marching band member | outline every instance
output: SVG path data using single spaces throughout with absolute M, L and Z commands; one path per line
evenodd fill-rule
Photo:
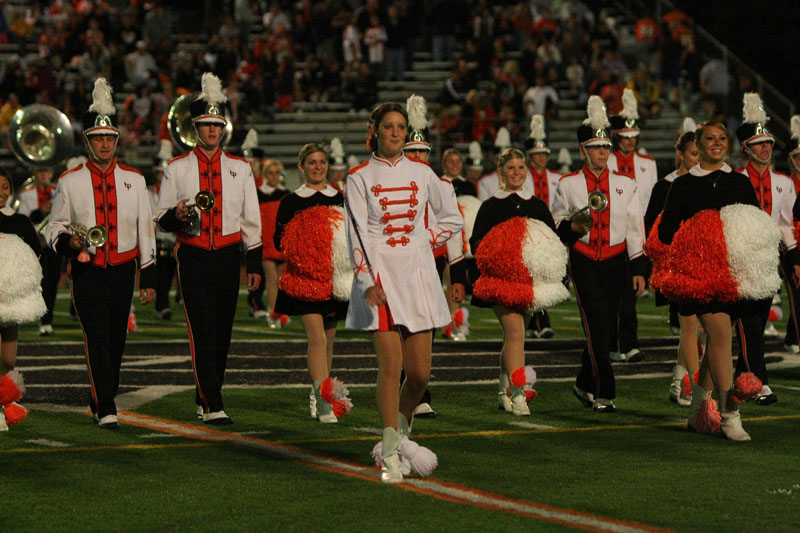
M 308 340 L 307 353 L 308 370 L 313 384 L 313 401 L 310 396 L 311 416 L 324 423 L 336 423 L 340 415 L 348 412 L 351 406 L 340 381 L 330 377 L 337 322 L 345 318 L 352 280 L 344 230 L 343 195 L 327 182 L 328 154 L 321 145 L 312 143 L 304 145 L 298 156 L 298 166 L 304 178 L 304 185 L 291 194 L 282 197 L 277 213 L 273 244 L 284 256 L 286 267 L 280 279 L 275 311 L 281 314 L 299 316 Z M 333 393 L 335 389 L 344 392 L 336 397 Z
M 140 271 L 140 303 L 146 305 L 154 298 L 155 274 L 155 239 L 153 221 L 144 177 L 140 172 L 119 162 L 114 155 L 119 136 L 110 86 L 104 78 L 100 77 L 94 82 L 93 103 L 83 117 L 83 138 L 89 157 L 86 164 L 67 170 L 59 180 L 52 207 L 50 221 L 45 230 L 46 241 L 54 250 L 70 259 L 69 269 L 74 305 L 84 335 L 92 394 L 90 405 L 95 421 L 104 429 L 118 429 L 115 397 L 119 387 L 120 371 L 138 259 Z M 72 230 L 76 224 L 90 229 L 83 234 Z M 106 234 L 105 241 L 91 238 L 92 229 L 97 234 Z
M 251 167 L 251 171 L 255 181 L 259 205 L 267 200 L 261 189 L 263 185 L 262 170 L 265 157 L 265 151 L 258 146 L 258 140 L 257 131 L 251 127 L 246 135 L 241 147 L 243 155 Z M 248 314 L 258 320 L 267 319 L 268 312 L 264 305 L 263 296 L 265 289 L 265 284 L 261 283 L 257 289 L 248 293 Z M 256 273 L 263 279 L 265 279 L 265 273 L 263 269 L 263 265 L 259 265 L 259 269 Z
M 476 196 L 478 196 L 478 183 L 483 175 L 483 165 L 484 161 L 482 149 L 480 143 L 477 141 L 472 141 L 468 146 L 468 155 L 467 162 L 465 166 L 465 178 L 467 182 L 471 183 L 476 191 Z
M 782 251 L 781 274 L 787 286 L 787 292 L 792 295 L 792 285 L 797 286 L 800 281 L 800 255 L 794 235 L 792 213 L 796 192 L 792 180 L 784 174 L 774 171 L 771 167 L 774 138 L 764 125 L 768 120 L 758 93 L 746 93 L 744 97 L 743 123 L 737 128 L 736 135 L 740 142 L 742 151 L 748 160 L 747 164 L 736 171 L 749 177 L 762 209 L 771 216 L 781 233 Z M 761 381 L 764 387 L 755 398 L 756 405 L 769 405 L 778 401 L 768 384 L 768 378 L 764 355 L 764 336 L 774 294 L 762 300 L 751 304 L 736 320 L 741 349 L 736 365 L 736 377 L 746 372 L 753 372 Z
M 531 367 L 526 370 L 524 350 L 525 328 L 531 309 L 538 310 L 569 298 L 569 292 L 562 282 L 566 274 L 567 252 L 556 234 L 556 226 L 547 205 L 540 199 L 523 192 L 522 188 L 526 175 L 525 157 L 519 149 L 507 148 L 498 157 L 498 167 L 503 187 L 480 206 L 469 243 L 475 253 L 481 273 L 473 287 L 472 306 L 492 308 L 503 329 L 503 346 L 500 359 L 499 407 L 518 416 L 531 415 L 527 404 L 536 394 L 528 386 L 532 386 L 536 376 Z M 588 230 L 587 225 L 573 221 L 562 229 L 563 238 L 573 241 Z M 530 243 L 524 236 L 528 234 L 535 234 Z
M 675 313 L 680 329 L 680 338 L 676 364 L 673 368 L 673 375 L 670 387 L 669 400 L 683 406 L 691 403 L 691 386 L 684 386 L 684 376 L 694 376 L 699 366 L 698 331 L 700 325 L 696 315 L 683 316 L 678 313 L 678 304 L 669 302 L 656 290 L 655 297 L 657 307 L 669 304 L 670 321 Z M 646 232 L 648 235 L 662 211 L 671 185 L 676 178 L 685 174 L 699 162 L 700 155 L 695 142 L 695 131 L 697 127 L 693 119 L 687 117 L 683 122 L 682 131 L 675 146 L 676 154 L 676 169 L 654 185 L 644 219 Z
M 17 212 L 29 217 L 34 225 L 39 225 L 50 212 L 57 184 L 53 183 L 53 170 L 49 167 L 39 167 L 34 172 L 35 182 L 28 188 L 22 190 L 19 196 L 20 201 Z M 45 245 L 43 238 L 39 240 L 43 246 L 39 258 L 43 276 L 42 281 L 42 295 L 47 306 L 47 312 L 40 318 L 39 335 L 44 336 L 54 335 L 52 323 L 58 284 L 61 276 L 62 258 L 54 251 Z
M 478 198 L 482 201 L 492 197 L 494 193 L 500 190 L 501 184 L 498 170 L 496 169 L 484 176 L 477 182 L 478 194 Z M 497 132 L 494 143 L 494 163 L 497 164 L 497 158 L 502 151 L 512 146 L 510 134 L 507 128 L 501 127 Z M 533 178 L 526 169 L 526 179 L 523 188 L 525 192 L 533 194 L 534 190 Z
M 793 115 L 790 121 L 790 129 L 791 135 L 790 139 L 787 143 L 785 149 L 788 155 L 788 165 L 791 171 L 789 176 L 793 183 L 794 187 L 796 193 L 800 193 L 800 115 Z M 790 315 L 787 322 L 784 344 L 788 352 L 795 354 L 800 352 L 800 345 L 798 345 L 798 339 L 800 336 L 800 326 L 797 315 L 796 308 L 800 295 L 800 291 L 794 284 L 787 284 L 787 288 L 790 306 Z M 794 216 L 793 219 L 796 225 L 798 216 Z M 794 236 L 797 237 L 797 231 Z
M 609 158 L 608 167 L 610 171 L 627 176 L 635 181 L 642 214 L 647 210 L 652 189 L 657 181 L 657 168 L 654 158 L 637 153 L 637 148 L 640 131 L 638 124 L 637 98 L 632 91 L 626 88 L 623 92 L 623 108 L 620 114 L 610 118 L 612 131 L 612 139 L 615 148 Z M 638 334 L 638 317 L 636 311 L 636 297 L 633 293 L 633 283 L 628 283 L 622 296 L 616 325 L 612 325 L 611 352 L 611 360 L 633 362 L 640 361 L 644 357 L 639 349 Z M 629 279 L 633 273 L 629 273 Z
M 330 143 L 330 150 L 329 169 L 328 182 L 333 188 L 340 192 L 344 191 L 344 186 L 349 168 L 345 159 L 345 154 L 343 145 L 339 137 L 334 137 Z
M 698 384 L 693 384 L 688 423 L 689 429 L 703 433 L 721 432 L 728 439 L 739 441 L 751 440 L 742 426 L 737 403 L 757 392 L 734 389 L 731 347 L 731 317 L 741 301 L 761 299 L 774 293 L 780 283 L 777 270 L 780 233 L 768 215 L 761 211 L 752 185 L 746 176 L 732 171 L 724 160 L 728 152 L 729 138 L 722 122 L 707 121 L 696 130 L 696 143 L 700 153 L 700 162 L 688 173 L 673 180 L 657 230 L 657 238 L 648 240 L 648 253 L 653 259 L 652 287 L 673 301 L 678 301 L 680 313 L 685 316 L 697 315 L 707 334 L 707 349 L 700 365 Z M 719 413 L 711 394 L 714 389 L 719 394 Z
M 605 197 L 605 206 L 592 211 L 593 226 L 590 232 L 580 237 L 570 249 L 569 272 L 576 294 L 587 342 L 582 357 L 582 365 L 573 388 L 574 394 L 585 407 L 591 407 L 598 413 L 610 413 L 616 410 L 613 400 L 616 395 L 614 374 L 609 357 L 611 332 L 621 294 L 631 282 L 637 295 L 644 291 L 647 260 L 644 254 L 644 224 L 635 181 L 626 176 L 612 172 L 607 167 L 611 144 L 607 129 L 609 124 L 602 100 L 593 94 L 587 103 L 588 117 L 577 130 L 581 156 L 585 162 L 583 169 L 561 177 L 551 209 L 560 235 L 571 223 L 570 216 L 585 207 L 590 193 L 599 190 Z M 626 276 L 626 261 L 630 261 L 630 269 L 634 274 L 632 278 Z
M 534 186 L 534 195 L 545 203 L 549 208 L 552 204 L 555 193 L 561 174 L 546 167 L 551 152 L 547 144 L 543 115 L 532 115 L 530 126 L 530 133 L 525 142 L 525 152 L 527 168 L 533 178 Z M 554 335 L 549 316 L 545 308 L 533 314 L 526 329 L 526 336 L 541 338 L 550 338 Z
M 257 195 L 250 165 L 243 159 L 224 152 L 220 146 L 226 122 L 224 107 L 227 97 L 223 94 L 220 80 L 210 72 L 202 76 L 202 91 L 189 107 L 198 141 L 195 148 L 171 160 L 165 172 L 156 214 L 157 222 L 162 230 L 177 233 L 176 259 L 178 265 L 179 281 L 189 334 L 196 389 L 196 407 L 198 416 L 208 425 L 232 425 L 232 420 L 225 412 L 221 393 L 236 308 L 240 275 L 240 242 L 246 249 L 247 290 L 254 291 L 260 283 L 261 229 Z M 213 194 L 213 204 L 198 213 L 191 203 L 201 191 Z
M 155 317 L 170 321 L 172 313 L 169 302 L 169 295 L 176 272 L 176 263 L 173 253 L 176 242 L 175 234 L 156 228 L 156 249 L 157 253 L 156 270 L 155 307 Z M 168 163 L 172 158 L 172 141 L 162 139 L 154 171 L 155 180 L 152 186 L 148 188 L 151 209 L 154 213 L 157 207 L 158 199 L 165 169 Z
M 289 193 L 284 184 L 283 165 L 277 159 L 267 159 L 262 168 L 263 181 L 258 188 L 260 201 L 259 206 L 261 216 L 263 249 L 262 256 L 262 265 L 266 276 L 265 287 L 267 294 L 268 309 L 267 322 L 270 328 L 274 329 L 287 326 L 291 321 L 290 316 L 281 314 L 275 312 L 275 306 L 278 290 L 278 280 L 283 273 L 285 264 L 281 252 L 275 247 L 273 239 L 276 225 L 276 218 L 280 200 Z
M 401 455 L 422 475 L 429 473 L 435 466 L 435 456 L 422 460 L 420 449 L 407 447 L 413 412 L 426 388 L 431 365 L 431 330 L 450 323 L 450 317 L 430 250 L 431 244 L 442 245 L 453 233 L 461 231 L 463 223 L 453 192 L 443 196 L 438 178 L 426 164 L 404 157 L 403 148 L 408 126 L 408 118 L 405 108 L 392 102 L 376 106 L 371 117 L 367 144 L 374 152 L 368 161 L 350 171 L 346 186 L 346 196 L 349 248 L 356 271 L 346 323 L 348 327 L 371 331 L 378 358 L 377 396 L 384 437 L 374 453 L 382 466 L 382 482 L 393 483 L 403 481 Z M 424 217 L 426 203 L 435 217 L 435 224 L 425 228 Z M 405 359 L 406 378 L 401 387 L 400 373 Z
M 448 148 L 443 152 L 442 159 L 442 168 L 444 172 L 443 178 L 451 182 L 457 197 L 467 195 L 477 197 L 477 190 L 474 182 L 468 180 L 462 175 L 463 165 L 463 160 L 459 151 L 454 148 Z
M 16 402 L 22 397 L 21 375 L 14 370 L 16 362 L 18 331 L 18 325 L 36 320 L 48 310 L 41 296 L 41 282 L 42 274 L 37 255 L 42 251 L 39 237 L 30 220 L 24 215 L 17 213 L 8 205 L 13 192 L 11 179 L 4 170 L 0 168 L 0 431 L 7 431 L 9 426 L 17 425 L 27 414 L 27 410 Z

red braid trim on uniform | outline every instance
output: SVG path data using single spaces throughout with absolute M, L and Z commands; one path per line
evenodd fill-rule
M 474 294 L 484 300 L 497 303 L 512 309 L 525 309 L 531 305 L 534 297 L 532 276 L 522 261 L 522 246 L 527 234 L 526 218 L 522 217 L 514 217 L 492 228 L 481 241 L 475 255 L 480 275 L 473 288 Z
M 705 210 L 696 214 L 682 224 L 665 252 L 660 249 L 657 242 L 658 222 L 651 231 L 651 239 L 655 234 L 656 238 L 652 245 L 648 242 L 648 251 L 653 250 L 653 274 L 651 278 L 651 286 L 662 293 L 669 301 L 705 303 L 713 301 L 728 303 L 734 303 L 738 298 L 738 284 L 731 274 L 728 262 L 728 252 L 719 211 L 713 210 Z
M 333 278 L 334 270 L 332 260 L 333 224 L 343 222 L 343 214 L 330 206 L 314 206 L 299 212 L 286 225 L 281 241 L 281 245 L 286 263 L 286 268 L 279 281 L 279 288 L 291 296 L 304 301 L 324 301 L 330 299 L 333 289 Z

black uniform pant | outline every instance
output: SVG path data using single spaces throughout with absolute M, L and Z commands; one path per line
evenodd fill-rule
M 582 355 L 581 367 L 576 380 L 576 386 L 595 395 L 596 398 L 615 399 L 615 379 L 609 355 L 611 348 L 611 330 L 616 321 L 616 315 L 622 291 L 628 279 L 626 272 L 626 257 L 621 254 L 606 260 L 596 261 L 574 251 L 570 251 L 569 274 L 576 292 L 577 301 L 586 338 L 588 343 Z
M 100 418 L 117 412 L 114 400 L 119 388 L 121 362 L 127 334 L 127 326 L 133 292 L 136 269 L 136 261 L 130 261 L 122 265 L 100 268 L 73 260 L 70 270 L 73 301 L 85 340 L 87 362 L 92 394 L 90 409 Z
M 263 295 L 265 291 L 266 279 L 265 273 L 263 268 L 263 264 L 259 264 L 256 273 L 260 275 L 262 281 L 259 286 L 255 291 L 249 292 L 248 297 L 248 305 L 252 308 L 253 312 L 261 310 L 266 310 L 263 299 Z
M 163 253 L 160 249 L 156 264 L 155 310 L 160 311 L 170 307 L 169 298 L 169 292 L 171 288 L 176 269 L 176 262 L 171 251 L 168 253 Z
M 767 372 L 764 355 L 764 332 L 770 311 L 772 296 L 763 300 L 752 302 L 745 302 L 737 304 L 735 320 L 735 327 L 740 343 L 740 351 L 737 359 L 735 372 L 736 376 L 749 371 L 755 374 L 764 384 L 768 383 Z
M 215 250 L 207 250 L 179 243 L 177 250 L 178 272 L 190 341 L 193 368 L 196 384 L 196 403 L 204 408 L 205 412 L 214 412 L 223 410 L 221 390 L 223 384 L 238 294 L 240 275 L 240 257 L 238 244 Z
M 57 294 L 57 290 L 61 275 L 62 257 L 56 253 L 53 249 L 48 246 L 43 246 L 40 258 L 40 262 L 43 276 L 41 286 L 43 299 L 47 308 L 45 315 L 40 320 L 41 324 L 52 324 L 53 320 L 53 312 Z
M 610 346 L 612 351 L 617 351 L 621 353 L 626 353 L 633 349 L 639 347 L 638 334 L 638 319 L 636 311 L 636 305 L 637 299 L 633 286 L 632 273 L 628 262 L 626 260 L 626 276 L 627 280 L 622 292 L 621 298 L 616 316 L 616 320 L 612 325 Z
M 793 276 L 793 267 L 790 262 L 786 261 L 784 256 L 781 261 L 780 270 L 781 276 L 785 282 L 789 303 L 789 316 L 786 327 L 785 345 L 791 345 L 798 344 L 798 338 L 800 338 L 800 326 L 798 322 L 796 307 L 800 301 L 800 290 L 795 286 Z

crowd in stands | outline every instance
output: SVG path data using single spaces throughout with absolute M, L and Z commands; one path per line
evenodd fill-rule
M 26 8 L 0 1 L 0 43 L 17 43 L 21 52 L 3 63 L 0 73 L 0 132 L 18 107 L 37 102 L 55 105 L 76 122 L 89 105 L 93 78 L 105 74 L 117 92 L 129 94 L 121 117 L 122 147 L 132 148 L 158 135 L 159 122 L 178 94 L 198 90 L 200 73 L 211 70 L 221 78 L 231 104 L 234 123 L 246 122 L 253 114 L 269 117 L 290 110 L 294 101 L 349 102 L 357 109 L 370 109 L 378 100 L 378 81 L 403 80 L 415 50 L 431 51 L 433 60 L 454 64 L 435 109 L 437 127 L 447 143 L 477 140 L 489 146 L 499 126 L 507 126 L 516 142 L 525 137 L 529 117 L 537 112 L 552 120 L 566 91 L 579 100 L 600 94 L 612 116 L 620 110 L 622 90 L 627 86 L 636 92 L 642 118 L 658 117 L 664 107 L 686 101 L 680 90 L 699 95 L 697 119 L 738 114 L 741 93 L 752 87 L 752 79 L 732 74 L 720 59 L 704 60 L 695 48 L 694 35 L 683 12 L 671 12 L 658 21 L 648 17 L 624 24 L 600 3 L 577 0 L 538 0 L 502 3 L 485 0 L 227 0 L 217 10 L 203 10 L 196 2 L 51 0 L 31 2 Z

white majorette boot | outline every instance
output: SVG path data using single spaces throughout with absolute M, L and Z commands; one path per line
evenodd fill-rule
M 534 368 L 530 366 L 524 366 L 516 369 L 511 373 L 510 379 L 509 390 L 512 406 L 512 413 L 516 416 L 529 416 L 530 414 L 528 403 L 535 398 L 537 392 L 533 389 L 536 379 L 536 373 Z
M 738 404 L 734 399 L 733 388 L 731 390 L 724 392 L 720 395 L 721 430 L 723 435 L 730 440 L 742 442 L 751 440 L 749 434 L 743 429 Z
M 499 378 L 497 398 L 498 398 L 498 409 L 508 412 L 512 412 L 512 402 L 508 392 L 510 381 L 507 374 L 505 372 L 500 374 Z
M 317 418 L 320 422 L 327 423 L 336 423 L 341 415 L 349 413 L 353 406 L 348 394 L 350 393 L 345 386 L 339 379 L 329 377 L 322 381 L 315 381 L 313 385 L 316 403 Z
M 687 369 L 677 363 L 673 368 L 671 386 L 670 384 L 669 397 L 670 401 L 679 405 L 686 406 L 691 404 L 691 395 L 684 394 L 683 387 L 684 382 L 683 381 L 684 376 L 688 375 Z
M 381 479 L 382 483 L 398 483 L 403 481 L 403 474 L 401 468 L 401 462 L 399 450 L 402 438 L 399 432 L 395 428 L 388 427 L 383 429 L 383 437 L 381 443 L 380 455 Z
M 315 418 L 322 423 L 337 423 L 338 419 L 334 413 L 332 404 L 321 398 L 320 390 L 321 381 L 315 381 L 313 384 L 314 398 L 315 398 L 314 405 Z

